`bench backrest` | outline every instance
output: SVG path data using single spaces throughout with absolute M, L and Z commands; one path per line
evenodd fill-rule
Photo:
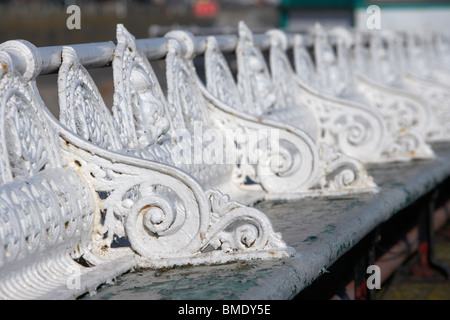
M 284 52 L 283 44 L 284 36 L 280 31 L 273 30 L 269 32 L 271 41 L 270 56 L 272 75 L 268 73 L 268 68 L 263 59 L 261 51 L 254 46 L 251 31 L 241 22 L 239 41 L 236 50 L 236 54 L 238 61 L 238 86 L 241 80 L 240 90 L 236 90 L 236 85 L 230 70 L 214 39 L 210 37 L 207 43 L 205 55 L 206 82 L 208 90 L 226 105 L 230 100 L 230 106 L 238 112 L 250 113 L 253 117 L 259 121 L 263 119 L 274 121 L 281 123 L 289 130 L 305 133 L 317 138 L 312 147 L 318 150 L 325 147 L 323 141 L 319 136 L 318 122 L 321 120 L 319 114 L 304 105 L 302 93 L 297 86 L 296 76 L 293 71 L 289 61 Z M 271 97 L 274 93 L 277 103 L 268 105 L 260 104 L 261 96 Z M 320 162 L 324 158 L 315 160 Z M 251 101 L 248 105 L 245 101 Z M 323 132 L 325 128 L 319 128 Z
M 69 168 L 59 149 L 59 139 L 56 132 L 45 120 L 48 116 L 38 95 L 35 80 L 40 71 L 40 58 L 33 45 L 24 41 L 10 41 L 0 45 L 0 86 L 1 102 L 0 163 L 1 167 L 0 204 L 0 299 L 27 299 L 48 294 L 50 290 L 66 285 L 66 280 L 77 265 L 73 259 L 79 258 L 88 250 L 91 237 L 94 214 L 94 205 L 91 192 L 77 173 Z
M 74 51 L 68 48 L 63 52 L 63 63 L 59 72 L 60 121 L 82 137 L 105 149 L 130 153 L 146 159 L 157 161 L 178 167 L 191 174 L 207 187 L 216 186 L 230 180 L 232 166 L 221 163 L 217 165 L 205 164 L 202 156 L 194 153 L 204 150 L 202 131 L 198 135 L 195 131 L 197 123 L 204 126 L 199 130 L 207 130 L 209 121 L 206 103 L 201 94 L 190 82 L 195 81 L 190 75 L 190 66 L 185 63 L 182 54 L 187 54 L 176 40 L 169 40 L 167 48 L 166 68 L 168 90 L 166 99 L 162 91 L 158 80 L 148 60 L 135 44 L 134 37 L 120 24 L 117 29 L 118 44 L 115 50 L 113 65 L 115 90 L 114 103 L 111 114 L 100 95 L 94 82 L 75 55 Z M 89 100 L 83 103 L 83 88 L 88 88 Z M 75 76 L 81 84 L 75 89 L 71 81 Z M 200 150 L 194 149 L 196 145 Z
M 415 62 L 417 65 L 413 68 L 410 67 L 411 63 L 407 57 L 402 38 L 400 35 L 390 31 L 384 31 L 383 33 L 371 35 L 369 40 L 370 60 L 373 65 L 374 73 L 374 79 L 378 82 L 389 87 L 399 90 L 405 97 L 402 103 L 414 112 L 409 116 L 414 119 L 408 126 L 417 128 L 417 131 L 421 133 L 426 141 L 448 141 L 450 137 L 448 118 L 442 116 L 446 114 L 450 108 L 448 101 L 448 91 L 445 85 L 435 82 L 427 80 L 424 70 L 428 69 L 424 58 L 418 58 Z
M 197 96 L 207 108 L 209 115 L 210 122 L 204 125 L 213 126 L 226 135 L 231 134 L 232 138 L 232 144 L 236 146 L 233 150 L 236 154 L 233 171 L 233 183 L 241 189 L 241 193 L 246 190 L 260 192 L 263 196 L 282 197 L 287 193 L 297 194 L 298 197 L 306 190 L 317 184 L 318 180 L 317 175 L 320 164 L 319 156 L 313 145 L 313 141 L 303 133 L 289 133 L 283 125 L 268 122 L 243 112 L 244 103 L 225 60 L 221 54 L 214 37 L 208 37 L 206 41 L 205 62 L 205 71 L 207 86 L 201 81 L 193 64 L 194 55 L 185 55 L 181 63 L 186 66 L 185 70 L 189 71 L 189 78 L 196 81 L 189 81 L 190 91 L 202 93 Z M 178 40 L 181 45 L 188 48 L 196 46 L 196 40 L 190 33 L 178 31 L 167 35 Z M 294 140 L 296 145 L 285 149 L 284 143 L 292 144 Z M 171 81 L 168 74 L 168 86 Z M 299 162 L 300 156 L 304 160 Z M 284 157 L 281 162 L 279 157 Z
M 431 116 L 425 103 L 417 96 L 401 88 L 394 87 L 388 78 L 394 81 L 399 77 L 398 69 L 393 62 L 395 55 L 380 54 L 379 38 L 375 36 L 367 38 L 365 33 L 341 28 L 333 29 L 327 34 L 321 27 L 316 27 L 315 55 L 319 61 L 320 56 L 324 55 L 322 48 L 330 48 L 324 51 L 334 55 L 334 58 L 330 59 L 331 63 L 322 63 L 319 70 L 326 78 L 329 68 L 337 71 L 338 76 L 334 77 L 333 83 L 344 83 L 341 89 L 335 90 L 334 95 L 346 99 L 353 99 L 380 114 L 386 123 L 386 127 L 391 138 L 386 144 L 384 154 L 392 160 L 406 160 L 427 158 L 434 157 L 430 147 L 426 142 L 428 122 Z M 329 43 L 330 37 L 334 37 L 336 44 L 336 54 Z M 352 65 L 352 73 L 348 71 L 347 65 Z M 385 72 L 390 74 L 383 76 Z
M 151 98 L 151 79 L 134 60 L 129 62 L 138 69 L 130 77 L 135 91 L 130 91 L 137 104 L 120 107 L 143 106 L 143 117 L 149 117 L 153 122 L 143 121 L 142 126 L 128 125 L 118 129 L 126 121 L 113 117 L 106 108 L 94 83 L 78 59 L 73 48 L 63 47 L 58 81 L 63 125 L 53 117 L 40 98 L 34 79 L 39 75 L 41 59 L 36 48 L 29 43 L 13 41 L 0 45 L 2 127 L 0 134 L 1 144 L 2 183 L 0 189 L 0 297 L 5 299 L 60 298 L 73 298 L 90 290 L 137 265 L 143 267 L 163 267 L 182 264 L 219 263 L 239 259 L 287 257 L 295 252 L 281 240 L 281 236 L 273 231 L 270 221 L 262 212 L 231 200 L 219 190 L 206 189 L 191 175 L 165 162 L 161 150 L 170 155 L 171 149 L 160 149 L 171 141 L 164 139 L 170 125 L 157 115 L 165 107 Z M 71 276 L 83 278 L 82 286 L 73 288 L 69 287 Z M 138 149 L 146 144 L 155 147 Z M 125 148 L 134 144 L 137 148 Z
M 294 72 L 288 56 L 289 39 L 286 34 L 279 30 L 271 30 L 267 33 L 270 38 L 270 44 L 269 57 L 271 73 L 271 82 L 276 89 L 277 97 L 276 106 L 270 110 L 266 110 L 265 116 L 301 129 L 308 133 L 318 143 L 324 143 L 347 155 L 365 162 L 383 160 L 381 154 L 384 147 L 386 136 L 386 129 L 382 119 L 375 111 L 358 104 L 339 100 L 321 90 L 315 67 L 312 62 L 300 35 L 296 36 L 293 41 L 294 55 L 296 62 L 297 72 Z M 261 54 L 252 42 L 252 35 L 250 30 L 241 24 L 241 46 L 237 53 L 241 60 L 258 60 L 259 65 L 265 64 Z M 254 70 L 247 70 L 242 73 L 241 79 L 249 83 L 251 78 L 257 76 L 258 72 Z M 323 76 L 321 82 L 326 80 Z M 372 155 L 369 160 L 368 154 Z M 340 75 L 336 71 L 336 76 Z

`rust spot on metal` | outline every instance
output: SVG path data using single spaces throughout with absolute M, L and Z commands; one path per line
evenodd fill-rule
M 139 211 L 143 213 L 147 211 L 154 206 L 151 205 L 147 205 L 145 206 Z

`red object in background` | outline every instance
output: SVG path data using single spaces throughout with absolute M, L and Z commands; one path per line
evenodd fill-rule
M 207 18 L 211 17 L 215 17 L 218 13 L 219 9 L 219 4 L 215 1 L 199 1 L 194 4 L 193 8 L 193 12 L 194 16 L 203 18 L 207 17 Z

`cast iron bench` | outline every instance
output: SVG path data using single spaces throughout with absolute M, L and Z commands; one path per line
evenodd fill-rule
M 294 255 L 294 249 L 275 232 L 270 220 L 261 210 L 250 206 L 259 201 L 270 199 L 295 204 L 315 198 L 330 201 L 356 196 L 375 197 L 378 189 L 361 161 L 338 151 L 324 141 L 315 141 L 314 129 L 301 120 L 304 115 L 316 121 L 316 113 L 293 108 L 282 117 L 247 112 L 256 101 L 246 99 L 245 81 L 240 76 L 236 85 L 219 51 L 242 50 L 243 41 L 253 45 L 248 32 L 237 37 L 194 37 L 189 32 L 171 31 L 164 38 L 137 40 L 121 24 L 117 28 L 117 42 L 38 48 L 25 41 L 8 41 L 0 46 L 2 114 L 1 166 L 2 182 L 0 241 L 0 296 L 6 299 L 75 298 L 135 267 L 157 268 L 181 265 L 216 264 L 236 260 L 273 260 L 282 263 Z M 36 87 L 38 75 L 58 72 L 59 121 L 49 112 Z M 114 73 L 114 103 L 110 112 L 86 68 L 111 66 Z M 259 72 L 256 83 L 271 89 L 272 82 L 261 58 L 238 65 L 238 74 L 248 69 Z M 167 95 L 162 89 L 148 60 L 166 59 Z M 205 53 L 206 85 L 200 80 L 193 62 L 195 55 Z M 227 142 L 218 138 L 231 134 L 232 151 L 238 156 L 225 163 L 216 158 L 227 150 Z M 344 110 L 358 110 L 363 114 L 371 114 L 367 108 L 351 107 L 343 101 L 326 99 L 319 93 L 313 94 Z M 274 50 L 284 38 L 274 31 L 262 37 Z M 267 136 L 273 133 L 279 145 L 267 143 Z M 288 97 L 273 90 L 275 102 Z M 293 206 L 290 218 L 302 225 Z M 257 108 L 265 109 L 267 100 L 258 102 Z M 300 122 L 293 125 L 287 120 L 290 116 Z M 373 113 L 373 118 L 382 124 L 382 118 Z M 293 80 L 292 87 L 297 88 L 297 80 Z M 213 72 L 214 66 L 223 73 Z M 202 130 L 210 134 L 206 139 Z
M 231 200 L 218 189 L 205 189 L 194 177 L 174 166 L 169 157 L 172 140 L 156 141 L 168 130 L 168 125 L 152 113 L 145 115 L 154 122 L 142 120 L 145 127 L 139 143 L 146 139 L 146 148 L 133 148 L 131 133 L 124 147 L 113 119 L 104 105 L 92 79 L 80 63 L 74 49 L 69 47 L 59 48 L 62 61 L 59 71 L 60 122 L 48 111 L 37 90 L 35 80 L 41 71 L 43 62 L 38 49 L 26 41 L 10 41 L 2 44 L 2 103 L 4 118 L 2 161 L 2 179 L 1 269 L 0 291 L 3 299 L 74 298 L 137 266 L 158 268 L 175 265 L 206 263 L 221 263 L 237 259 L 277 258 L 290 256 L 294 253 L 281 239 L 281 235 L 273 231 L 270 221 L 262 212 Z M 204 165 L 203 170 L 211 172 L 210 185 L 219 185 L 222 167 Z M 135 99 L 143 101 L 148 90 L 154 89 L 151 83 L 143 83 L 150 86 L 132 94 L 142 94 Z M 146 64 L 132 63 L 138 73 L 127 78 L 135 81 Z M 163 112 L 163 105 L 155 105 L 156 112 Z M 119 118 L 120 124 L 129 130 L 123 119 Z

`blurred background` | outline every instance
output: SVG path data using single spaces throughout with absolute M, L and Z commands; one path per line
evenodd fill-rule
M 317 20 L 325 26 L 336 24 L 358 28 L 367 28 L 367 22 L 373 12 L 367 12 L 368 6 L 377 5 L 380 9 L 379 15 L 381 28 L 405 29 L 431 27 L 441 30 L 450 30 L 450 0 L 430 0 L 426 1 L 410 0 L 383 0 L 379 1 L 365 0 L 96 0 L 0 0 L 0 43 L 12 39 L 26 39 L 38 47 L 96 42 L 115 41 L 116 23 L 122 23 L 137 39 L 163 36 L 167 31 L 177 28 L 187 29 L 196 34 L 209 34 L 236 33 L 239 20 L 243 20 L 256 34 L 275 27 L 290 31 L 302 32 L 312 27 Z M 42 98 L 53 113 L 58 115 L 57 74 L 38 77 L 37 82 Z M 113 103 L 113 81 L 111 68 L 89 70 L 107 106 L 111 107 Z M 68 6 L 76 4 L 80 9 L 80 29 L 69 29 L 66 24 L 73 12 L 67 13 Z M 165 88 L 165 73 L 164 60 L 152 64 L 164 90 Z
M 450 0 L 430 0 L 426 1 L 410 0 L 383 0 L 379 1 L 365 0 L 99 0 L 95 1 L 79 0 L 0 0 L 0 42 L 12 39 L 26 39 L 38 46 L 44 46 L 115 40 L 115 24 L 122 23 L 138 38 L 145 38 L 164 34 L 167 29 L 176 26 L 188 28 L 195 33 L 220 33 L 235 32 L 238 20 L 243 20 L 254 30 L 265 30 L 272 27 L 279 27 L 287 30 L 300 31 L 311 26 L 314 22 L 319 21 L 325 25 L 338 24 L 364 28 L 369 15 L 366 11 L 369 6 L 374 4 L 380 6 L 381 28 L 403 29 L 408 28 L 422 28 L 426 25 L 436 28 L 449 28 L 450 14 Z M 81 29 L 68 30 L 66 22 L 70 15 L 65 10 L 74 3 L 81 8 Z

